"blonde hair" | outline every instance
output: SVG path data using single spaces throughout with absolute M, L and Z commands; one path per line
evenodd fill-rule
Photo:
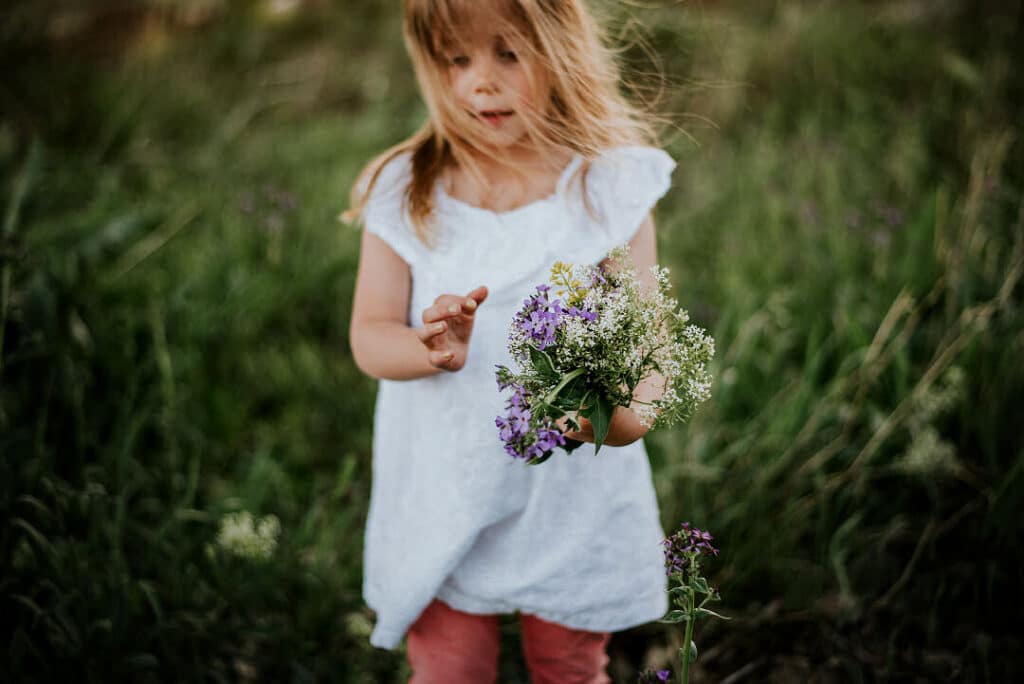
M 500 33 L 523 58 L 530 87 L 546 88 L 543 111 L 522 111 L 529 146 L 544 153 L 578 153 L 584 160 L 576 172 L 584 186 L 591 161 L 606 148 L 622 145 L 656 145 L 657 138 L 652 125 L 654 118 L 626 100 L 619 91 L 621 73 L 607 34 L 583 4 L 583 0 L 403 0 L 403 36 L 429 116 L 426 122 L 413 135 L 378 155 L 363 168 L 350 192 L 350 208 L 340 218 L 348 223 L 362 218 L 364 208 L 382 168 L 395 157 L 410 151 L 412 177 L 403 194 L 417 237 L 428 247 L 432 239 L 433 200 L 432 191 L 443 170 L 452 165 L 461 166 L 482 181 L 473 153 L 486 156 L 498 163 L 517 168 L 517 162 L 493 153 L 468 114 L 453 102 L 445 83 L 446 47 L 460 44 L 459 33 L 485 14 L 488 27 L 500 27 Z

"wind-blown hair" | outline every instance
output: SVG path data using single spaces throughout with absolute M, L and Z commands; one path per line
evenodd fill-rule
M 523 63 L 529 86 L 542 95 L 533 101 L 542 103 L 543 110 L 517 109 L 527 130 L 525 146 L 553 159 L 579 153 L 584 159 L 575 175 L 585 185 L 590 163 L 603 149 L 620 145 L 655 145 L 657 137 L 652 126 L 653 119 L 619 93 L 620 69 L 606 33 L 580 0 L 403 0 L 403 36 L 429 116 L 426 122 L 413 135 L 378 155 L 363 168 L 350 192 L 350 209 L 342 213 L 341 218 L 349 223 L 362 217 L 364 207 L 383 166 L 400 153 L 411 152 L 412 178 L 403 195 L 418 238 L 429 247 L 432 235 L 433 187 L 448 166 L 460 167 L 483 181 L 474 153 L 522 172 L 522 165 L 492 149 L 479 130 L 482 125 L 455 103 L 446 84 L 447 49 L 458 45 L 466 30 L 481 25 L 502 36 Z

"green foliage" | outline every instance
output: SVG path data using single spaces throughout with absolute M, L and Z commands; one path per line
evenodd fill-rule
M 594 435 L 595 453 L 597 453 L 602 445 L 610 427 L 611 417 L 613 411 L 615 407 L 608 399 L 602 396 L 597 396 L 595 400 L 584 408 L 581 412 L 581 415 L 591 421 Z
M 334 221 L 362 162 L 417 128 L 424 114 L 403 49 L 396 9 L 377 2 L 308 3 L 292 15 L 267 14 L 268 2 L 212 3 L 206 15 L 154 0 L 100 22 L 87 19 L 107 3 L 14 3 L 0 12 L 0 55 L 8 65 L 0 105 L 0 520 L 2 680 L 406 681 L 403 657 L 367 646 L 369 618 L 360 597 L 362 528 L 367 504 L 374 384 L 353 365 L 346 338 L 359 235 Z M 798 656 L 846 681 L 875 677 L 1014 681 L 1021 670 L 1019 631 L 1004 607 L 1021 604 L 1022 412 L 1022 163 L 1019 11 L 997 3 L 839 3 L 763 2 L 639 10 L 628 3 L 600 3 L 622 27 L 629 12 L 650 27 L 650 53 L 639 43 L 622 52 L 622 63 L 650 71 L 653 53 L 671 80 L 661 111 L 686 112 L 685 131 L 666 140 L 680 167 L 658 213 L 660 260 L 672 269 L 680 303 L 719 341 L 712 399 L 683 427 L 648 437 L 664 521 L 707 520 L 724 544 L 716 578 L 738 613 L 727 630 L 708 620 L 699 670 L 712 682 L 754 662 L 758 680 L 800 641 L 821 646 Z M 265 562 L 206 552 L 225 513 L 242 510 L 281 519 L 281 537 Z M 505 648 L 503 681 L 527 681 L 514 649 Z M 668 626 L 652 625 L 630 633 L 679 647 Z M 635 674 L 644 652 L 615 651 L 612 664 Z

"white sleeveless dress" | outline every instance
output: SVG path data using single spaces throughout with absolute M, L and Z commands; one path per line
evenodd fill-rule
M 372 489 L 365 536 L 363 594 L 378 618 L 369 642 L 392 650 L 434 597 L 461 611 L 477 614 L 523 612 L 579 630 L 618 631 L 661 618 L 668 607 L 661 541 L 664 535 L 643 440 L 623 447 L 604 446 L 597 455 L 589 442 L 568 455 L 559 450 L 546 463 L 530 468 L 506 454 L 493 419 L 504 412 L 505 397 L 495 383 L 495 364 L 512 365 L 506 346 L 509 325 L 523 301 L 547 277 L 554 261 L 598 264 L 612 247 L 630 241 L 648 212 L 669 187 L 675 162 L 664 150 L 639 145 L 609 148 L 591 164 L 586 190 L 598 221 L 585 211 L 577 169 L 584 159 L 577 154 L 561 173 L 555 194 L 509 211 L 495 212 L 468 205 L 435 188 L 439 232 L 432 252 L 416 238 L 401 202 L 410 175 L 409 152 L 394 158 L 383 169 L 365 210 L 365 228 L 382 238 L 410 267 L 413 279 L 408 324 L 418 328 L 422 311 L 441 293 L 464 294 L 482 284 L 489 288 L 489 297 L 479 308 L 465 368 L 460 371 L 408 381 L 380 380 L 375 409 Z

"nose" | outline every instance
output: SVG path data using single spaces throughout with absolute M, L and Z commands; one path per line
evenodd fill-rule
M 485 58 L 475 60 L 473 68 L 473 89 L 475 93 L 482 94 L 493 94 L 499 91 L 499 86 L 492 60 Z

